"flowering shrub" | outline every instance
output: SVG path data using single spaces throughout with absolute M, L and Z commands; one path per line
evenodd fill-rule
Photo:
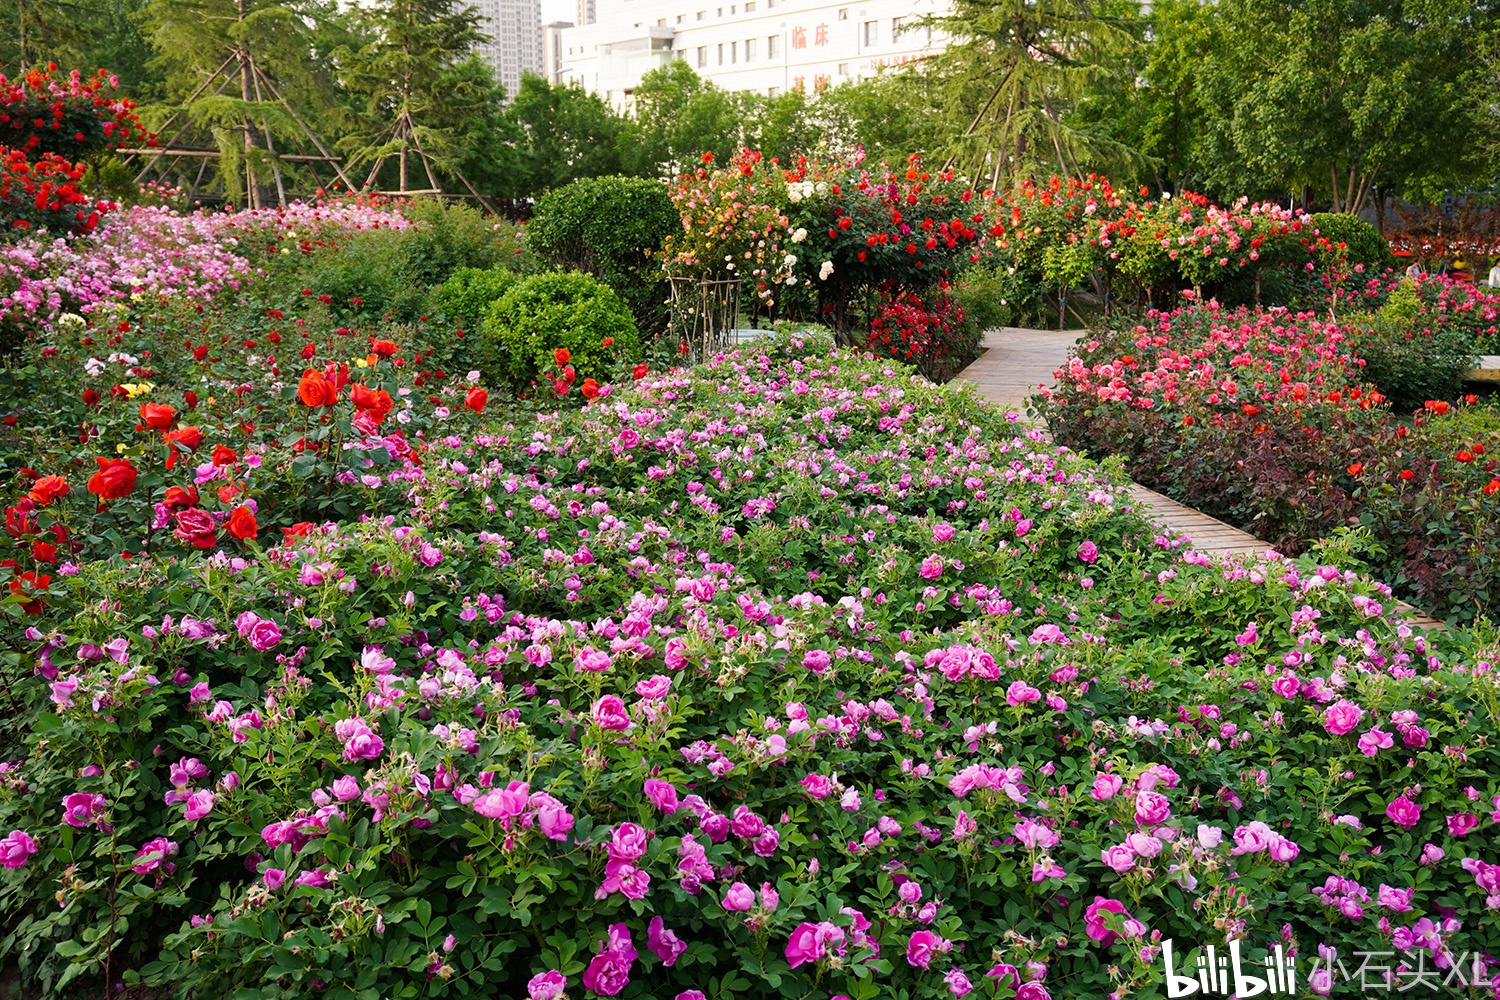
M 1309 957 L 1321 946 L 1420 949 L 1437 964 L 1495 948 L 1493 866 L 1484 832 L 1497 820 L 1494 750 L 1473 726 L 1495 722 L 1492 659 L 1393 622 L 1384 589 L 1328 566 L 1217 561 L 1153 532 L 1096 466 L 1022 435 L 968 392 L 935 388 L 882 360 L 790 353 L 726 355 L 697 370 L 649 377 L 582 410 L 435 439 L 419 473 L 372 490 L 366 518 L 302 528 L 267 548 L 85 564 L 44 588 L 14 690 L 31 718 L 23 749 L 0 777 L 1 904 L 26 976 L 43 991 L 122 978 L 199 992 L 557 996 L 803 996 L 1098 995 L 1146 988 L 1162 937 L 1204 942 L 1226 933 Z
M 678 179 L 669 192 L 681 218 L 682 232 L 667 236 L 659 252 L 660 265 L 669 277 L 718 278 L 727 275 L 742 277 L 763 303 L 774 305 L 777 285 L 795 279 L 792 270 L 797 260 L 789 245 L 795 235 L 783 211 L 787 187 L 780 171 L 764 161 L 759 151 L 742 150 L 726 168 L 712 167 L 712 154 L 704 153 L 702 167 Z
M 883 304 L 871 322 L 868 346 L 879 355 L 893 357 L 916 366 L 927 376 L 940 381 L 951 375 L 955 361 L 965 362 L 978 355 L 982 331 L 966 320 L 964 306 L 954 297 L 941 290 L 929 298 L 927 305 L 913 293 L 901 293 L 893 301 Z
M 608 380 L 612 372 L 611 357 L 635 358 L 640 348 L 634 320 L 625 302 L 608 287 L 581 272 L 541 274 L 522 280 L 489 306 L 483 320 L 479 366 L 493 382 L 510 384 L 517 392 L 527 393 L 555 366 L 570 384 L 575 374 Z
M 132 141 L 149 141 L 129 100 L 110 97 L 118 82 L 101 69 L 95 77 L 85 78 L 76 70 L 63 79 L 55 78 L 56 64 L 35 68 L 14 80 L 0 73 L 0 231 L 23 232 L 40 228 L 56 233 L 92 231 L 102 215 L 115 207 L 111 202 L 93 200 L 78 186 L 87 169 L 84 159 L 95 152 L 122 147 Z
M 1280 310 L 1228 312 L 1213 305 L 1148 314 L 1144 323 L 1091 337 L 1080 344 L 1042 406 L 1059 441 L 1098 453 L 1123 455 L 1133 479 L 1253 532 L 1284 551 L 1299 552 L 1343 526 L 1364 525 L 1375 539 L 1370 565 L 1404 597 L 1440 617 L 1463 622 L 1495 612 L 1500 580 L 1488 554 L 1495 538 L 1495 498 L 1500 491 L 1488 425 L 1467 423 L 1468 408 L 1436 400 L 1411 424 L 1392 410 L 1383 392 L 1364 381 L 1370 369 L 1356 352 L 1371 344 L 1370 331 L 1357 316 L 1349 326 Z M 1443 330 L 1441 313 L 1427 329 Z M 1395 387 L 1412 385 L 1410 370 Z M 1427 364 L 1437 363 L 1429 342 Z

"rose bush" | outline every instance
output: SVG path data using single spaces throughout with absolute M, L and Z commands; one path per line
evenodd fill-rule
M 1494 949 L 1496 781 L 1494 652 L 1463 635 L 1418 635 L 1391 614 L 1388 590 L 1328 565 L 1217 560 L 1152 530 L 1108 472 L 1026 434 L 968 392 L 937 388 L 884 360 L 801 352 L 794 344 L 643 379 L 578 411 L 430 436 L 420 468 L 403 457 L 369 496 L 363 518 L 301 527 L 265 547 L 86 562 L 45 589 L 46 610 L 13 634 L 12 685 L 31 726 L 0 778 L 5 945 L 39 991 L 124 979 L 201 993 L 362 995 L 886 996 L 1151 994 L 1159 941 L 1244 937 L 1252 951 L 1279 941 L 1305 961 L 1325 947 L 1402 948 L 1438 964 Z
M 1405 393 L 1420 380 L 1412 364 L 1400 370 L 1365 362 L 1372 331 L 1358 313 L 1340 322 L 1284 310 L 1233 311 L 1213 304 L 1145 315 L 1143 322 L 1087 336 L 1059 374 L 1059 385 L 1043 394 L 1042 408 L 1059 442 L 1094 453 L 1123 455 L 1132 478 L 1295 553 L 1354 524 L 1369 530 L 1371 544 L 1364 558 L 1377 576 L 1391 583 L 1400 595 L 1440 618 L 1458 622 L 1496 614 L 1500 577 L 1493 559 L 1500 487 L 1495 419 L 1470 395 L 1465 402 L 1429 401 L 1415 417 L 1391 407 L 1382 389 Z M 1433 335 L 1410 350 L 1425 352 L 1435 368 L 1436 330 L 1447 342 L 1488 335 L 1484 297 L 1439 289 L 1429 280 L 1404 323 Z M 1361 293 L 1374 301 L 1403 291 L 1373 280 Z M 1383 379 L 1395 370 L 1402 376 L 1379 386 L 1366 381 L 1372 371 Z

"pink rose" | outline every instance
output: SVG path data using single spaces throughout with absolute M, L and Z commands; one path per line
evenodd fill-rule
M 1087 564 L 1091 564 L 1095 563 L 1098 557 L 1098 549 L 1094 542 L 1085 540 L 1079 547 L 1077 551 L 1078 558 Z
M 591 672 L 601 672 L 608 669 L 612 664 L 611 657 L 607 653 L 590 648 L 585 648 L 577 653 L 575 657 L 576 671 Z
M 216 799 L 215 794 L 207 790 L 199 790 L 191 794 L 187 800 L 184 814 L 184 818 L 189 821 L 197 821 L 207 816 L 213 809 Z
M 1462 813 L 1447 816 L 1447 828 L 1451 836 L 1459 838 L 1465 837 L 1477 827 L 1479 821 L 1476 815 L 1469 813 Z
M 1109 913 L 1128 918 L 1128 914 L 1123 904 L 1118 901 L 1097 895 L 1094 902 L 1087 907 L 1085 912 L 1086 932 L 1089 938 L 1098 941 L 1107 948 L 1121 936 L 1109 928 L 1107 921 Z
M 1101 774 L 1096 776 L 1090 794 L 1096 801 L 1105 801 L 1111 799 L 1123 789 L 1123 779 L 1117 775 Z
M 802 780 L 801 784 L 808 795 L 814 799 L 821 800 L 832 794 L 833 790 L 832 780 L 824 776 L 816 774 L 809 774 Z
M 1134 814 L 1136 821 L 1144 825 L 1152 826 L 1161 824 L 1171 815 L 1169 802 L 1165 796 L 1157 792 L 1143 791 L 1137 795 Z
M 790 966 L 794 969 L 807 962 L 815 962 L 825 957 L 831 944 L 835 946 L 843 941 L 843 931 L 835 925 L 827 923 L 815 924 L 804 922 L 793 930 L 785 950 L 785 956 Z
M 812 649 L 805 652 L 802 661 L 804 667 L 815 674 L 820 675 L 826 671 L 831 663 L 831 657 L 827 651 L 819 649 Z
M 286 872 L 280 869 L 270 868 L 265 871 L 263 875 L 263 881 L 267 889 L 274 891 L 278 889 L 284 884 L 286 877 Z
M 756 899 L 754 891 L 743 882 L 735 882 L 729 888 L 721 901 L 723 909 L 730 912 L 746 912 L 754 907 Z
M 1008 686 L 1006 696 L 1007 703 L 1012 707 L 1018 707 L 1023 704 L 1039 700 L 1042 692 L 1020 680 L 1013 682 Z
M 1365 711 L 1356 704 L 1346 699 L 1341 699 L 1324 710 L 1324 725 L 1326 731 L 1333 735 L 1343 735 L 1352 731 L 1358 724 Z
M 658 700 L 665 697 L 670 690 L 671 678 L 658 674 L 644 679 L 637 683 L 635 690 L 637 695 L 647 700 Z
M 653 778 L 645 780 L 644 791 L 648 799 L 656 809 L 669 815 L 675 813 L 679 807 L 678 792 L 673 784 L 663 780 Z

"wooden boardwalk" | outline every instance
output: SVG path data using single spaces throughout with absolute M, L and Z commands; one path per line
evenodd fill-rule
M 1022 420 L 1040 429 L 1041 423 L 1026 417 L 1027 401 L 1041 386 L 1055 383 L 1054 372 L 1066 363 L 1068 352 L 1084 331 L 1048 331 L 1020 328 L 1006 328 L 986 334 L 985 353 L 957 376 L 957 381 L 973 383 L 984 397 L 1022 415 Z M 1218 554 L 1240 554 L 1257 557 L 1275 552 L 1269 544 L 1245 532 L 1137 484 L 1130 485 L 1130 497 L 1145 510 L 1152 519 L 1172 533 L 1185 536 L 1198 550 Z M 1401 602 L 1408 623 L 1425 628 L 1444 627 L 1442 623 Z

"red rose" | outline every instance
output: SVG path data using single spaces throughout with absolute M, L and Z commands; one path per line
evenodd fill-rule
M 258 535 L 258 526 L 254 513 L 246 506 L 238 506 L 232 512 L 227 525 L 227 529 L 231 535 L 240 540 L 255 539 Z
M 83 391 L 82 396 L 82 400 L 86 406 L 94 406 L 98 404 L 100 400 L 100 394 L 95 390 L 91 388 Z
M 468 390 L 465 400 L 465 406 L 477 414 L 483 412 L 488 400 L 488 393 L 483 387 L 475 387 Z
M 554 358 L 559 368 L 568 365 L 571 359 L 571 352 L 566 348 L 558 348 L 554 350 Z
M 307 536 L 315 527 L 314 523 L 305 521 L 299 522 L 289 527 L 283 527 L 282 531 L 285 539 L 288 539 Z
M 46 507 L 54 500 L 69 493 L 71 488 L 63 477 L 55 475 L 49 475 L 36 480 L 28 494 L 29 498 L 40 507 Z
M 217 543 L 217 523 L 211 514 L 206 511 L 193 507 L 176 511 L 175 516 L 176 525 L 174 536 L 198 549 L 212 549 Z
M 87 483 L 88 491 L 95 494 L 102 500 L 109 500 L 122 498 L 130 494 L 135 488 L 138 472 L 129 459 L 110 459 L 99 456 L 96 460 L 99 470 L 90 477 Z
M 235 465 L 238 461 L 238 455 L 234 450 L 222 444 L 214 446 L 212 454 L 212 464 L 216 467 L 221 467 Z
M 51 579 L 50 575 L 39 575 L 34 572 L 28 571 L 10 581 L 10 589 L 13 594 L 20 594 L 29 595 L 38 590 L 45 590 L 50 587 Z M 45 603 L 40 600 L 31 600 L 20 605 L 25 613 L 33 615 L 40 614 L 45 608 Z
M 54 563 L 56 560 L 56 547 L 52 544 L 46 542 L 38 541 L 32 544 L 31 554 L 34 560 L 39 563 Z
M 372 351 L 377 355 L 383 357 L 388 357 L 394 354 L 397 348 L 394 342 L 388 340 L 376 339 L 372 341 Z
M 179 444 L 195 452 L 203 442 L 203 434 L 200 428 L 193 426 L 185 426 L 164 435 L 164 440 L 171 444 Z
M 199 397 L 191 389 L 184 392 L 184 402 L 188 409 L 195 409 L 199 401 Z
M 202 361 L 207 357 L 209 349 L 207 345 L 201 345 L 193 349 L 193 355 L 195 360 Z
M 645 377 L 648 372 L 648 366 L 644 363 L 635 365 L 632 371 L 634 380 L 639 380 Z
M 380 423 L 393 407 L 393 402 L 387 390 L 373 390 L 362 384 L 356 384 L 351 391 L 351 398 L 355 405 L 361 412 L 366 413 L 373 419 L 376 424 Z
M 38 530 L 38 524 L 32 516 L 34 507 L 30 499 L 23 499 L 20 503 L 7 508 L 5 521 L 6 531 L 13 537 L 19 538 L 24 535 L 35 534 Z
M 304 360 L 308 360 L 314 357 L 316 349 L 315 344 L 310 342 L 305 344 L 301 352 L 301 356 Z
M 152 429 L 159 430 L 166 430 L 170 428 L 174 420 L 176 412 L 174 408 L 169 405 L 156 403 L 145 403 L 140 406 L 140 415 L 143 422 Z
M 586 378 L 581 389 L 581 394 L 588 399 L 593 399 L 599 396 L 599 387 L 593 378 Z
M 170 509 L 196 507 L 199 502 L 199 495 L 195 486 L 188 487 L 171 487 L 166 490 L 164 505 Z

